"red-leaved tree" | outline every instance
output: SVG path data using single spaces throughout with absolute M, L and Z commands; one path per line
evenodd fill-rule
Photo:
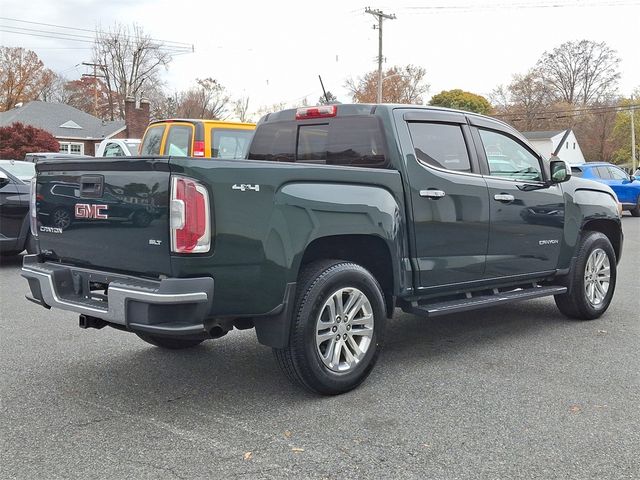
M 60 147 L 58 142 L 55 137 L 45 130 L 26 125 L 16 122 L 6 127 L 0 127 L 0 159 L 7 159 L 24 160 L 26 153 L 41 152 L 58 152 Z

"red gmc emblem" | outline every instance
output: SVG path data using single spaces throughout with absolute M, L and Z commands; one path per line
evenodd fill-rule
M 79 204 L 81 203 L 75 205 L 75 219 L 108 219 L 108 214 L 101 211 L 108 209 L 108 205 L 100 204 Z

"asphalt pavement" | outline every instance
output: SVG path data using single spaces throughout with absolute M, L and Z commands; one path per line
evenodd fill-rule
M 428 320 L 398 312 L 388 324 L 386 346 L 371 377 L 355 391 L 336 397 L 318 397 L 299 390 L 280 375 L 270 349 L 258 344 L 253 331 L 235 332 L 187 351 L 164 351 L 144 343 L 134 335 L 110 329 L 80 330 L 74 313 L 44 309 L 23 299 L 29 288 L 19 274 L 21 259 L 3 260 L 0 275 L 0 478 L 72 479 L 117 478 L 148 479 L 246 478 L 377 479 L 640 479 L 640 218 L 623 217 L 625 243 L 614 302 L 603 318 L 582 323 L 563 318 L 550 298 Z

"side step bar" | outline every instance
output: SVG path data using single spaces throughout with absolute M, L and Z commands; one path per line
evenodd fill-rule
M 410 310 L 414 314 L 432 317 L 453 313 L 457 313 L 509 303 L 537 298 L 547 296 L 562 294 L 567 291 L 567 287 L 561 286 L 539 286 L 535 283 L 533 286 L 502 292 L 495 289 L 493 294 L 486 294 L 474 296 L 468 293 L 466 298 L 459 299 L 427 304 L 420 304 L 416 301 L 412 302 Z

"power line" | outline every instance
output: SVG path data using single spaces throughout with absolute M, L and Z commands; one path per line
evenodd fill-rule
M 604 2 L 592 1 L 586 1 L 560 2 L 557 0 L 549 2 L 521 2 L 499 3 L 477 4 L 447 4 L 423 6 L 396 6 L 395 9 L 410 11 L 414 14 L 419 14 L 434 13 L 446 11 L 472 11 L 502 9 L 532 9 L 555 8 L 597 7 L 612 7 L 633 6 L 640 5 L 640 2 L 636 0 L 609 0 Z
M 75 31 L 87 32 L 95 34 L 110 34 L 108 32 L 77 27 L 72 27 L 61 25 L 39 22 L 30 21 L 6 17 L 0 17 L 0 20 L 3 20 L 28 24 L 33 25 L 45 26 L 50 27 Z M 166 44 L 172 44 L 177 47 L 187 48 L 191 49 L 193 45 L 185 42 L 181 42 L 158 39 L 153 38 L 149 38 L 149 40 Z M 122 36 L 133 39 L 138 38 L 134 35 L 122 33 Z M 61 31 L 56 33 L 64 35 Z M 95 37 L 86 37 L 90 39 Z M 20 27 L 11 27 L 14 28 L 22 28 Z
M 528 115 L 543 115 L 572 114 L 576 114 L 581 113 L 585 114 L 596 113 L 606 113 L 611 111 L 632 110 L 640 108 L 640 104 L 629 104 L 631 105 L 615 106 L 611 105 L 611 106 L 592 107 L 573 109 L 569 110 L 547 111 L 528 112 L 520 113 L 512 113 L 496 114 L 493 116 L 506 117 L 522 117 Z

